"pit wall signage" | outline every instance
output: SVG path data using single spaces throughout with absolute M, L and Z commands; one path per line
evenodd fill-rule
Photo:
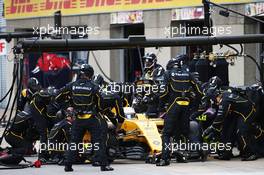
M 189 7 L 187 8 L 181 8 L 173 9 L 171 15 L 172 13 L 172 18 L 171 16 L 172 21 L 185 20 L 202 19 L 204 19 L 204 12 L 203 7 Z
M 6 40 L 2 39 L 0 41 L 0 56 L 4 56 L 7 55 L 7 46 L 8 48 Z
M 264 16 L 264 2 L 260 2 L 258 3 L 254 3 L 246 4 L 245 7 L 245 14 L 249 16 Z
M 132 24 L 143 23 L 143 11 L 134 11 L 132 12 L 121 12 L 111 13 L 111 24 Z
M 5 0 L 5 15 L 6 19 L 29 18 L 47 16 L 53 16 L 55 11 L 61 10 L 62 15 L 78 15 L 85 14 L 104 13 L 108 13 L 124 11 L 150 10 L 155 9 L 172 9 L 180 7 L 197 6 L 202 6 L 202 0 Z M 228 3 L 238 3 L 255 2 L 252 0 L 211 0 L 214 2 L 223 4 Z

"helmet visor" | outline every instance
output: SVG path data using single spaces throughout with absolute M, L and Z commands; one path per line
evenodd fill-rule
M 145 68 L 152 68 L 154 65 L 154 59 L 150 57 L 146 57 L 144 60 L 144 64 Z

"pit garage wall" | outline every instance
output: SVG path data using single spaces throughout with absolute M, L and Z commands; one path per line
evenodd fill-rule
M 249 58 L 247 58 L 243 61 L 245 61 L 245 69 L 244 73 L 245 77 L 245 85 L 251 85 L 259 81 L 260 79 L 259 72 L 257 68 Z M 261 44 L 245 44 L 245 48 L 244 53 L 245 53 L 254 57 L 259 62 L 261 51 L 260 46 L 261 48 Z M 260 25 L 257 24 L 257 23 L 247 19 L 245 19 L 245 24 L 244 26 L 245 34 L 253 34 L 260 33 Z
M 123 49 L 120 49 L 116 50 L 111 50 L 110 53 L 111 64 L 110 65 L 110 75 L 111 79 L 115 81 L 124 82 L 125 78 L 125 68 L 124 63 L 125 65 L 124 56 L 124 51 Z M 110 38 L 114 39 L 115 38 L 123 38 L 124 36 L 124 28 L 118 25 L 111 25 L 110 30 Z
M 93 34 L 88 37 L 91 39 L 105 39 L 110 38 L 110 15 L 108 14 L 100 14 L 98 15 L 93 15 L 81 16 L 79 17 L 80 21 L 79 24 L 82 25 L 86 25 L 93 28 L 96 27 L 100 27 L 100 31 L 98 35 L 97 34 Z M 100 66 L 104 72 L 109 78 L 110 76 L 110 66 L 112 63 L 110 60 L 110 50 L 101 50 L 99 51 L 93 51 L 94 54 Z M 96 73 L 102 74 L 100 71 L 98 66 L 96 65 L 94 56 L 90 52 L 89 62 L 93 67 Z M 66 24 L 64 22 L 64 20 L 62 24 Z
M 2 52 L 4 51 L 1 49 L 0 62 L 0 99 L 2 99 L 8 91 L 12 84 L 12 79 L 13 67 L 14 63 L 12 55 L 9 56 L 7 55 L 10 51 L 13 46 L 11 44 L 5 43 L 4 45 L 6 52 Z M 0 0 L 0 32 L 5 32 L 6 30 L 6 21 L 3 16 L 3 0 Z M 0 103 L 0 108 L 6 108 L 6 106 L 8 102 L 8 98 L 5 99 L 5 100 Z M 14 98 L 10 99 L 13 100 L 13 99 Z
M 144 11 L 144 18 L 145 30 L 145 34 L 146 38 L 166 38 L 167 36 L 166 31 L 166 27 L 170 27 L 171 23 L 171 10 L 157 10 L 155 11 Z M 147 48 L 145 49 L 145 53 L 150 52 L 156 53 L 158 58 L 158 63 L 162 65 L 165 68 L 168 61 L 171 57 L 171 48 L 169 47 L 162 47 L 157 49 L 155 48 Z

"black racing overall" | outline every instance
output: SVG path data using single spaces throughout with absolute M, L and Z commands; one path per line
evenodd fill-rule
M 170 157 L 170 138 L 174 136 L 177 141 L 182 137 L 186 143 L 189 133 L 189 112 L 191 93 L 193 90 L 197 94 L 201 94 L 200 88 L 194 78 L 189 72 L 182 68 L 175 68 L 165 72 L 164 79 L 166 90 L 164 94 L 160 96 L 162 104 L 160 104 L 160 109 L 166 103 L 168 103 L 168 106 L 166 110 L 166 115 L 164 121 L 164 126 L 162 138 L 163 147 L 162 150 L 162 159 L 167 161 Z
M 93 146 L 94 146 L 95 156 L 96 160 L 92 160 L 99 162 L 102 167 L 108 165 L 106 151 L 106 134 L 102 128 L 101 122 L 96 113 L 101 110 L 101 105 L 102 99 L 99 92 L 99 86 L 98 86 L 90 80 L 84 79 L 80 79 L 75 82 L 71 83 L 67 85 L 61 89 L 59 95 L 55 98 L 58 100 L 65 95 L 70 95 L 72 98 L 72 104 L 74 108 L 77 112 L 77 116 L 73 123 L 72 128 L 72 133 L 70 141 L 69 149 L 66 153 L 66 157 L 65 164 L 67 166 L 71 166 L 75 161 L 77 156 L 78 150 L 76 149 L 70 149 L 73 148 L 78 148 L 78 144 L 82 143 L 83 136 L 87 130 L 91 133 Z

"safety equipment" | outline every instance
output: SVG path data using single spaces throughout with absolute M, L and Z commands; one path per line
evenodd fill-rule
M 99 74 L 97 74 L 93 76 L 93 81 L 100 86 L 104 84 L 105 83 L 104 78 Z
M 212 87 L 218 88 L 223 85 L 223 83 L 221 79 L 219 77 L 215 76 L 209 79 L 209 86 Z
M 143 57 L 144 63 L 144 67 L 145 69 L 149 69 L 153 68 L 157 61 L 157 58 L 155 54 L 153 53 L 148 53 Z
M 42 88 L 41 87 L 41 86 L 39 82 L 35 77 L 31 77 L 28 81 L 28 89 L 33 93 L 34 93 Z
M 220 86 L 222 86 L 222 81 L 219 77 L 215 76 L 211 78 L 210 79 L 208 83 L 208 87 L 205 90 L 205 94 L 204 101 L 208 100 L 209 99 L 213 100 L 214 101 L 219 94 L 221 94 Z
M 48 94 L 52 96 L 55 96 L 58 92 L 58 90 L 53 86 L 49 86 L 47 89 Z
M 202 135 L 205 140 L 209 141 L 213 141 L 219 136 L 219 132 L 214 128 L 211 126 L 209 127 L 204 131 Z
M 94 70 L 92 66 L 87 64 L 82 64 L 81 66 L 80 73 L 90 78 L 92 78 L 92 77 L 94 74 Z
M 73 107 L 68 107 L 65 111 L 66 118 L 67 117 L 74 117 L 75 116 L 75 112 Z
M 173 58 L 169 60 L 166 66 L 166 70 L 170 70 L 175 66 L 173 65 L 177 65 L 175 64 L 177 63 L 176 58 Z
M 185 64 L 186 64 L 189 59 L 189 57 L 187 55 L 183 54 L 179 55 L 178 56 L 177 54 L 176 59 L 180 64 L 181 66 Z
M 214 87 L 209 87 L 206 91 L 205 95 L 205 99 L 209 99 L 215 101 L 217 96 L 221 94 L 221 92 L 217 87 L 213 86 Z
M 185 65 L 188 59 L 188 56 L 186 55 L 177 55 L 176 57 L 171 59 L 172 60 L 169 60 L 166 66 L 167 71 L 168 70 L 171 70 L 173 68 L 180 68 L 184 65 Z

